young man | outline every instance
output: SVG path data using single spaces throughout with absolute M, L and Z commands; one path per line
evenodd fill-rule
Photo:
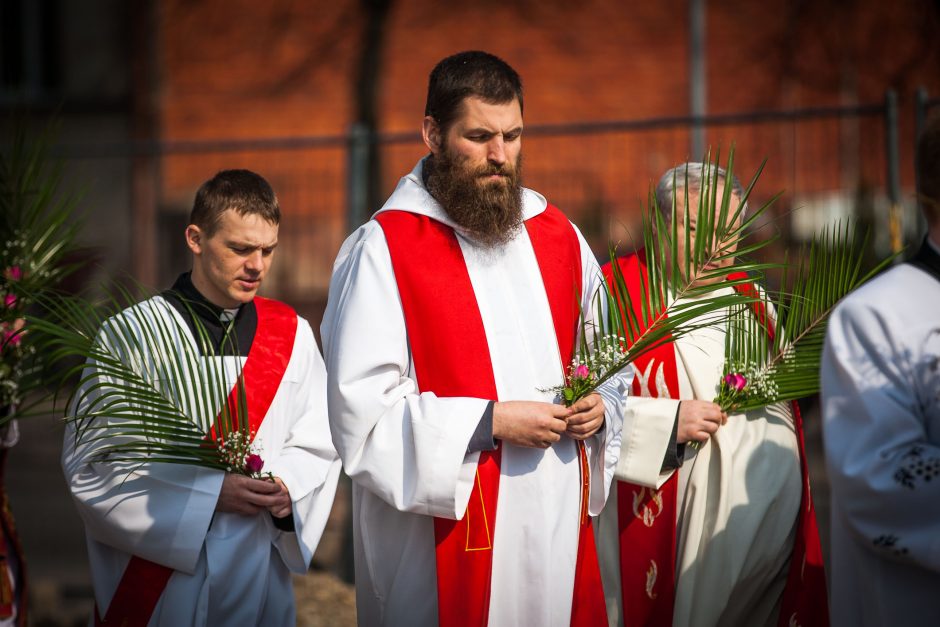
M 940 604 L 936 598 L 940 585 L 940 120 L 933 120 L 919 140 L 916 164 L 921 205 L 928 224 L 928 235 L 914 258 L 889 270 L 844 299 L 829 322 L 822 366 L 823 432 L 832 501 L 832 608 L 834 625 L 851 627 L 889 625 L 923 626 L 940 624 Z
M 697 329 L 635 362 L 634 396 L 627 400 L 620 457 L 616 470 L 617 486 L 596 527 L 611 625 L 688 626 L 723 626 L 824 625 L 827 619 L 825 585 L 815 521 L 802 452 L 802 426 L 797 406 L 779 405 L 728 417 L 714 402 L 724 364 L 725 330 L 724 313 L 709 314 L 716 324 Z M 698 206 L 706 165 L 688 162 L 662 175 L 656 191 L 659 208 L 671 220 L 674 195 L 676 204 L 679 265 L 683 268 L 686 239 L 684 218 L 688 202 L 690 239 L 694 246 Z M 642 253 L 619 259 L 625 279 L 638 298 Z M 729 212 L 736 211 L 744 194 L 739 182 L 734 178 Z M 719 169 L 716 207 L 723 201 L 726 172 Z M 732 273 L 732 259 L 719 263 Z M 712 294 L 745 288 L 727 286 Z
M 278 238 L 279 208 L 272 188 L 261 176 L 245 170 L 221 171 L 198 190 L 185 237 L 193 256 L 192 272 L 181 275 L 171 290 L 119 315 L 125 316 L 158 315 L 186 330 L 179 341 L 195 343 L 193 316 L 197 316 L 218 350 L 216 359 L 239 360 L 248 392 L 248 420 L 258 429 L 254 441 L 263 444 L 264 470 L 273 473 L 273 482 L 189 465 L 150 463 L 135 465 L 102 463 L 92 457 L 100 443 L 84 442 L 76 446 L 74 428 L 66 432 L 62 467 L 85 525 L 96 600 L 96 625 L 294 625 L 294 601 L 290 572 L 305 573 L 330 511 L 341 466 L 332 445 L 326 413 L 324 367 L 310 325 L 285 304 L 255 296 L 270 268 Z M 72 410 L 78 415 L 94 401 L 94 393 Z M 107 384 L 109 378 L 102 374 L 92 381 Z M 141 353 L 143 363 L 160 357 Z M 86 374 L 96 375 L 95 364 L 89 364 Z
M 354 485 L 354 528 L 359 621 L 366 625 L 598 625 L 606 620 L 588 513 L 597 513 L 604 504 L 619 443 L 621 411 L 630 375 L 621 373 L 600 391 L 566 409 L 545 390 L 561 383 L 573 354 L 580 311 L 590 316 L 592 295 L 602 279 L 592 253 L 575 227 L 540 195 L 521 186 L 522 87 L 517 73 L 503 61 L 485 52 L 464 52 L 440 61 L 431 74 L 422 135 L 431 153 L 405 177 L 382 209 L 344 243 L 336 262 L 322 331 L 328 374 L 330 417 L 334 440 Z

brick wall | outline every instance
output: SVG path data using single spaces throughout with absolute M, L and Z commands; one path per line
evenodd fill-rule
M 379 95 L 380 129 L 395 132 L 419 130 L 429 70 L 445 55 L 467 48 L 485 48 L 505 58 L 522 74 L 526 88 L 526 123 L 537 124 L 679 116 L 688 113 L 687 0 L 640 3 L 588 0 L 576 3 L 553 0 L 400 1 L 395 3 L 388 17 Z M 158 57 L 161 77 L 157 92 L 161 136 L 176 140 L 341 135 L 355 118 L 353 97 L 364 19 L 357 0 L 258 3 L 245 0 L 168 1 L 160 4 Z M 888 86 L 899 90 L 902 110 L 902 174 L 908 190 L 912 183 L 912 94 L 918 84 L 940 93 L 940 78 L 935 71 L 940 49 L 929 32 L 937 32 L 937 10 L 924 0 L 885 3 L 874 0 L 800 2 L 729 0 L 707 3 L 708 107 L 710 113 L 879 102 Z M 544 192 L 577 220 L 598 231 L 607 213 L 634 217 L 651 181 L 670 166 L 689 157 L 688 131 L 681 128 L 650 132 L 526 139 L 526 182 Z M 325 289 L 330 262 L 345 233 L 345 154 L 342 149 L 232 152 L 166 157 L 162 167 L 163 210 L 183 213 L 197 185 L 220 167 L 250 167 L 270 177 L 281 195 L 287 217 L 296 216 L 305 242 L 286 246 L 292 254 L 306 254 L 304 278 L 275 277 L 275 282 L 317 292 Z M 826 193 L 854 194 L 858 188 L 884 189 L 883 129 L 880 118 L 756 126 L 741 125 L 708 129 L 707 142 L 725 148 L 737 141 L 740 172 L 749 176 L 764 157 L 770 158 L 760 189 L 765 196 L 786 189 L 783 207 Z M 389 190 L 424 152 L 419 142 L 389 148 L 383 155 L 383 185 Z

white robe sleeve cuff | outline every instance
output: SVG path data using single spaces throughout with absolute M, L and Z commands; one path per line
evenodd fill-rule
M 654 398 L 628 398 L 625 404 L 623 434 L 619 459 L 614 476 L 619 480 L 658 489 L 672 473 L 661 473 L 662 462 L 668 447 L 672 445 L 672 430 L 679 404 L 679 400 Z

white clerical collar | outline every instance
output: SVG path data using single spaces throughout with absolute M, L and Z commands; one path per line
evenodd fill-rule
M 409 174 L 401 178 L 395 190 L 383 206 L 375 215 L 382 212 L 392 210 L 401 210 L 427 216 L 460 231 L 464 230 L 454 222 L 447 213 L 426 189 L 423 180 L 423 167 L 426 157 L 420 160 Z M 523 188 L 523 219 L 527 220 L 543 212 L 547 206 L 547 201 L 544 196 L 527 188 Z
M 240 308 L 241 307 L 237 307 L 232 309 L 224 309 L 220 312 L 219 317 L 222 322 L 229 322 L 235 319 Z

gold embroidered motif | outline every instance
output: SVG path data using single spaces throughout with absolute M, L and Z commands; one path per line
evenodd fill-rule
M 671 398 L 671 396 L 665 381 L 663 364 L 661 361 L 658 365 L 656 376 L 656 382 L 657 398 Z
M 466 510 L 467 526 L 467 534 L 465 552 L 492 550 L 492 546 L 485 505 L 479 471 L 477 470 L 475 478 L 475 484 L 471 498 L 472 499 L 475 494 L 479 494 L 480 505 L 483 519 L 482 523 L 486 533 L 486 545 L 471 547 L 470 529 L 473 522 L 470 515 L 471 509 L 470 504 Z
M 657 595 L 654 591 L 654 587 L 657 579 L 658 569 L 655 561 L 651 560 L 650 562 L 650 566 L 646 574 L 646 594 L 651 600 L 656 598 Z
M 636 518 L 642 520 L 643 524 L 648 527 L 652 527 L 656 518 L 663 512 L 663 500 L 658 490 L 641 487 L 638 491 L 634 490 L 633 495 L 633 512 Z M 653 508 L 645 504 L 647 493 L 648 491 Z
M 651 375 L 651 370 L 654 366 L 654 360 L 650 360 L 642 373 L 638 370 L 635 371 L 636 380 L 641 389 L 640 396 L 643 397 L 650 397 L 651 388 L 648 387 L 648 383 Z

